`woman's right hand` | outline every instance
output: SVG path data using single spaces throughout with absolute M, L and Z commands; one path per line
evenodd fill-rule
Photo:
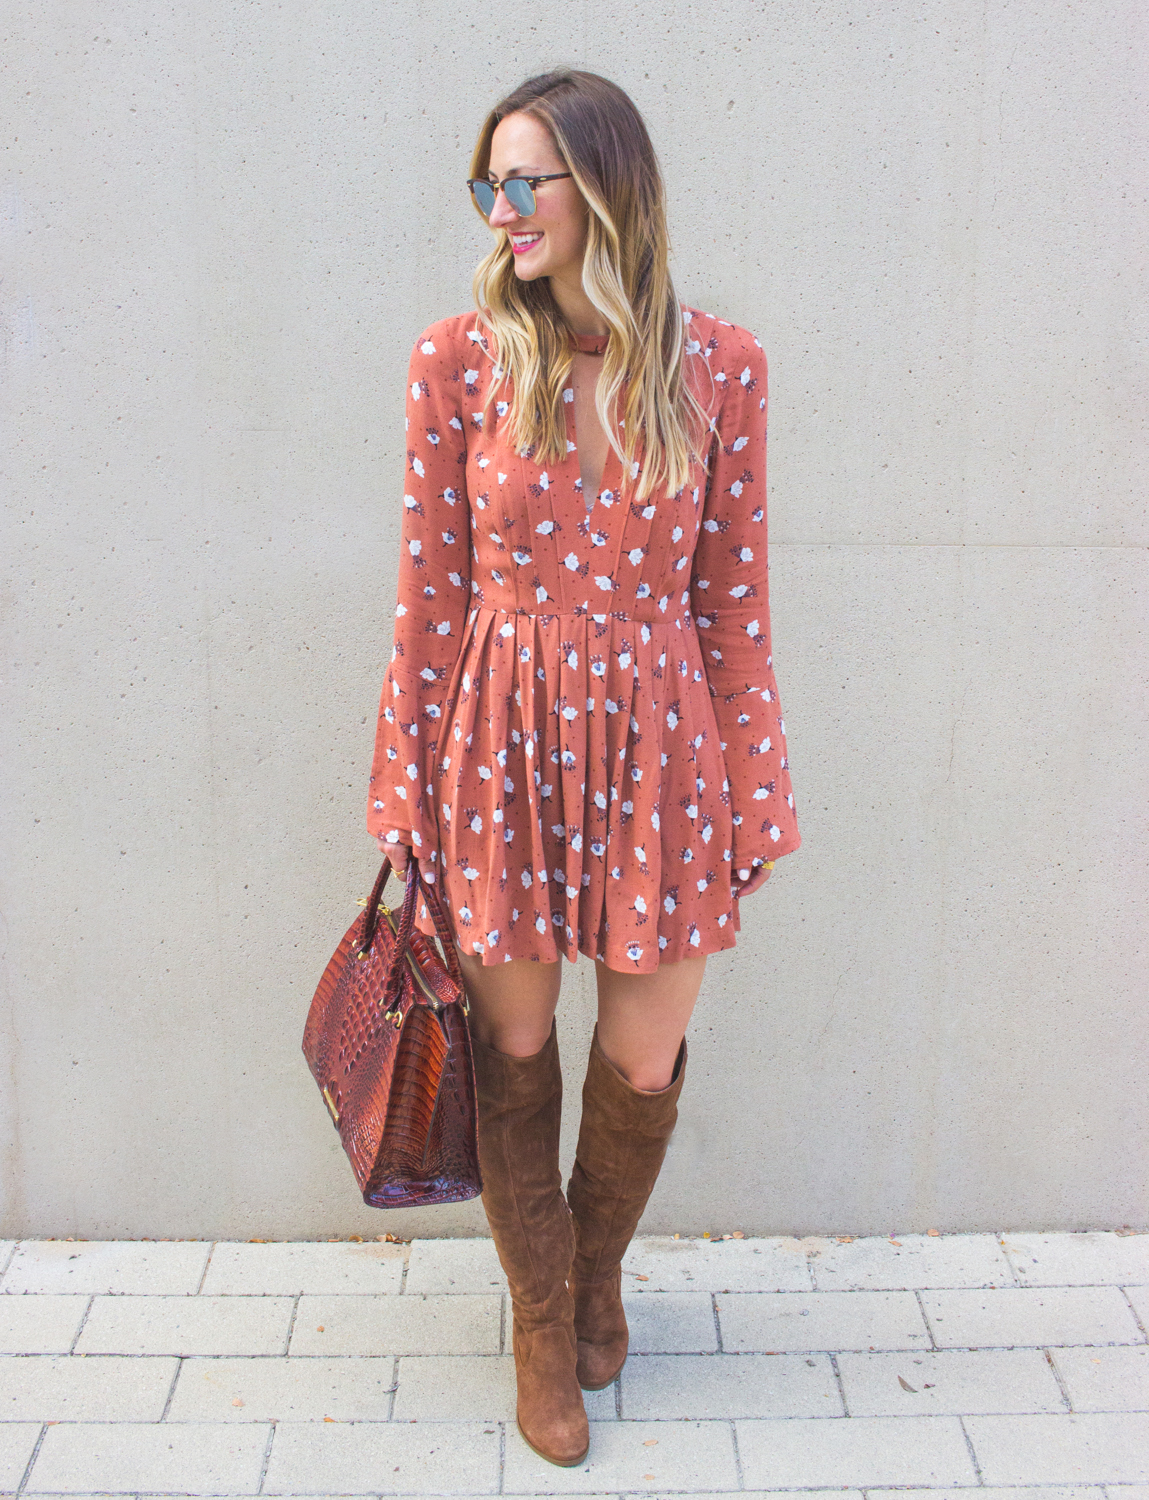
M 755 859 L 748 868 L 740 868 L 732 873 L 732 896 L 736 899 L 749 895 L 761 887 L 771 876 L 775 862 Z

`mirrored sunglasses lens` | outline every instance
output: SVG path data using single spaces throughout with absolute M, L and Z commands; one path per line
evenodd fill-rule
M 530 216 L 536 211 L 536 201 L 532 190 L 528 182 L 524 179 L 510 179 L 504 183 L 504 190 L 508 200 L 517 213 L 521 216 Z
M 485 215 L 489 216 L 493 209 L 496 198 L 496 191 L 490 184 L 482 182 L 474 182 L 472 186 L 473 195 L 480 209 Z

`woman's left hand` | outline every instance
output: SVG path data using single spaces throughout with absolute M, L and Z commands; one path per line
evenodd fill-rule
M 390 859 L 393 871 L 400 884 L 405 883 L 408 861 L 414 857 L 411 845 L 402 842 L 390 843 L 381 837 L 377 840 L 380 851 Z M 431 860 L 421 857 L 418 862 L 425 883 L 433 887 L 436 883 L 435 865 Z
M 733 872 L 731 885 L 733 896 L 737 899 L 750 894 L 761 887 L 771 875 L 773 870 L 773 862 L 753 866 L 746 872 L 747 878 L 742 879 L 743 870 L 737 870 Z

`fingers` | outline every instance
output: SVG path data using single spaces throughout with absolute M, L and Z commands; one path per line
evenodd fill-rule
M 408 858 L 410 853 L 408 846 L 400 843 L 390 843 L 379 838 L 378 843 L 380 850 L 390 861 L 393 870 L 397 877 L 405 877 Z
M 413 855 L 411 846 L 401 843 L 389 843 L 380 838 L 377 841 L 380 851 L 389 858 L 395 875 L 400 880 L 406 880 L 408 864 Z M 427 885 L 434 886 L 437 879 L 436 862 L 429 857 L 418 858 L 418 864 L 423 880 Z
M 762 886 L 771 875 L 773 868 L 773 861 L 762 865 L 752 866 L 748 873 L 741 870 L 735 872 L 735 877 L 732 881 L 732 893 L 734 897 L 739 898 L 751 894 Z M 739 878 L 745 873 L 747 878 Z

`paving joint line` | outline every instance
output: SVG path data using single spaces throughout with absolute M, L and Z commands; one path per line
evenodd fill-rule
M 817 1255 L 806 1254 L 804 1258 L 806 1265 L 806 1269 L 810 1285 L 808 1291 L 815 1292 L 821 1290 L 819 1285 L 814 1263 Z
M 392 1369 L 390 1385 L 388 1392 L 388 1402 L 386 1420 L 390 1424 L 394 1419 L 394 1410 L 400 1378 L 400 1364 L 401 1356 L 392 1356 Z
M 844 1382 L 841 1376 L 838 1364 L 838 1351 L 829 1351 L 829 1358 L 838 1387 L 841 1400 L 843 1417 L 848 1419 L 851 1415 L 844 1386 Z
M 76 1347 L 88 1320 L 96 1297 L 95 1292 L 90 1297 L 68 1351 L 68 1356 L 75 1355 Z
M 1066 1413 L 1073 1413 L 1073 1408 L 1066 1385 L 1052 1355 L 1052 1346 L 1041 1349 L 1058 1385 L 1065 1407 Z
M 203 1270 L 194 1295 L 198 1296 L 202 1294 L 202 1289 L 210 1267 L 216 1246 L 219 1242 L 213 1240 L 209 1245 L 208 1253 L 205 1259 Z
M 723 1342 L 717 1299 L 717 1293 L 711 1291 L 710 1295 L 712 1315 L 716 1339 L 716 1352 L 725 1353 Z
M 508 1291 L 500 1296 L 500 1318 L 499 1341 L 499 1354 L 506 1354 L 507 1308 Z
M 0 1271 L 0 1281 L 2 1281 L 8 1270 L 19 1246 L 22 1242 L 18 1240 L 13 1240 L 8 1254 Z
M 1124 1297 L 1132 1313 L 1135 1322 L 1143 1337 L 1149 1339 L 1149 1334 L 1136 1309 L 1129 1295 L 1129 1288 L 1123 1285 L 1118 1288 Z
M 270 1460 L 272 1446 L 276 1432 L 276 1423 L 273 1419 L 269 1424 L 269 1430 L 262 1460 L 260 1473 L 256 1491 L 256 1495 L 262 1495 Z
M 994 1235 L 1000 1247 L 1015 1288 L 1020 1288 L 1024 1285 L 1021 1281 L 1018 1272 L 1006 1243 L 1006 1230 Z
M 497 1423 L 499 1435 L 498 1452 L 498 1488 L 497 1493 L 501 1494 L 505 1493 L 505 1461 L 506 1439 L 506 1422 Z
M 934 1331 L 922 1299 L 922 1289 L 914 1287 L 913 1292 L 930 1341 L 930 1352 L 940 1352 L 940 1347 L 937 1343 Z
M 735 1419 L 730 1419 L 729 1423 L 738 1489 L 743 1492 L 746 1488 L 737 1434 L 737 1424 Z
M 176 1356 L 176 1368 L 174 1372 L 162 1413 L 159 1419 L 161 1423 L 166 1421 L 173 1400 L 176 1387 L 184 1362 L 185 1356 Z
M 45 1421 L 41 1425 L 41 1429 L 20 1481 L 14 1493 L 18 1497 L 23 1495 L 40 1451 L 49 1424 Z
M 291 1343 L 298 1314 L 300 1301 L 303 1294 L 302 1292 L 295 1295 L 284 1344 L 282 1352 L 283 1356 L 289 1356 Z
M 975 1473 L 977 1485 L 983 1487 L 986 1483 L 970 1436 L 966 1427 L 964 1414 L 958 1414 L 958 1420 Z

